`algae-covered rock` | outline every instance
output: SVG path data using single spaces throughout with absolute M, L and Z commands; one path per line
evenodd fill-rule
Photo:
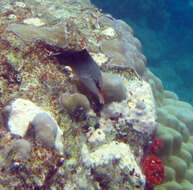
M 86 145 L 84 145 L 81 151 L 82 153 L 82 158 L 84 163 L 86 167 L 92 168 L 96 168 L 110 164 L 111 162 L 118 161 L 118 165 L 122 171 L 124 169 L 130 173 L 132 173 L 129 177 L 132 183 L 135 187 L 143 187 L 145 184 L 145 178 L 138 167 L 132 154 L 130 151 L 130 147 L 125 144 L 114 141 L 111 143 L 102 145 L 101 147 L 90 153 Z M 133 171 L 134 173 L 131 172 Z

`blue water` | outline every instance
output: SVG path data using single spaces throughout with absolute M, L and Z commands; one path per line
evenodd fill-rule
M 123 0 L 119 1 L 115 0 L 108 0 L 104 1 L 94 0 L 90 1 L 106 13 L 110 13 L 113 17 L 121 19 L 127 22 L 134 30 L 135 35 L 142 43 L 144 55 L 148 58 L 148 68 L 157 76 L 162 80 L 165 89 L 173 91 L 178 95 L 181 100 L 189 102 L 193 105 L 193 0 L 142 0 Z

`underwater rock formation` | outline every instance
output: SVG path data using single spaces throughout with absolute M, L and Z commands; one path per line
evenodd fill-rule
M 7 30 L 13 32 L 23 40 L 27 42 L 32 42 L 43 43 L 65 49 L 81 50 L 85 48 L 89 51 L 96 53 L 102 53 L 107 55 L 111 61 L 108 64 L 113 66 L 116 65 L 128 68 L 132 68 L 133 70 L 137 71 L 139 75 L 143 75 L 145 69 L 146 59 L 140 51 L 141 47 L 140 41 L 134 38 L 130 28 L 127 24 L 122 21 L 118 20 L 102 14 L 98 11 L 96 11 L 95 15 L 91 18 L 89 22 L 85 21 L 84 17 L 80 16 L 77 20 L 72 19 L 71 14 L 61 17 L 64 15 L 60 15 L 59 20 L 55 25 L 37 27 L 36 24 L 12 24 L 7 27 Z M 87 19 L 93 13 L 88 11 L 89 12 L 85 12 Z M 93 28 L 93 33 L 88 36 L 89 28 Z M 72 3 L 68 8 L 64 6 L 64 9 L 68 12 L 71 6 L 73 7 Z M 53 19 L 54 17 L 53 12 L 49 12 L 48 9 L 49 14 L 53 15 Z M 106 19 L 106 23 L 103 24 L 103 19 Z M 29 23 L 28 21 L 23 23 Z M 101 52 L 98 50 L 101 49 Z M 87 28 L 88 30 L 84 30 Z
M 156 127 L 156 123 L 155 120 L 156 116 L 155 109 L 153 101 L 153 98 L 149 85 L 143 81 L 128 81 L 130 82 L 126 81 L 124 83 L 127 90 L 127 94 L 129 94 L 129 95 L 125 101 L 124 99 L 121 103 L 115 102 L 110 103 L 112 104 L 105 105 L 104 109 L 102 110 L 101 115 L 103 115 L 106 119 L 105 121 L 102 117 L 100 121 L 102 126 L 107 129 L 109 126 L 109 130 L 111 129 L 111 125 L 115 125 L 117 128 L 120 138 L 124 138 L 124 135 L 122 137 L 122 133 L 125 134 L 126 130 L 128 132 L 126 128 L 129 126 L 136 131 L 142 134 L 145 134 L 145 138 L 149 137 L 153 134 Z M 140 101 L 144 102 L 148 102 L 147 103 L 144 108 L 145 109 L 139 109 L 137 106 Z M 117 124 L 113 121 L 117 121 Z M 129 138 L 129 135 L 128 137 L 125 138 Z M 140 87 L 143 86 L 143 88 Z M 132 92 L 132 94 L 129 93 Z

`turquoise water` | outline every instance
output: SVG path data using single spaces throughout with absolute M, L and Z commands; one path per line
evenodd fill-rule
M 181 100 L 189 102 L 193 105 L 193 0 L 156 0 L 158 1 L 149 0 L 145 1 L 141 0 L 123 0 L 125 1 L 110 0 L 106 1 L 92 0 L 95 5 L 100 8 L 106 13 L 110 13 L 113 17 L 121 19 L 127 22 L 134 30 L 135 35 L 142 43 L 144 55 L 148 58 L 148 68 L 159 77 L 162 81 L 165 89 L 173 91 L 178 95 Z

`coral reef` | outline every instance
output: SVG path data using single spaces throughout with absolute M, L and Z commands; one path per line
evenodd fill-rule
M 134 37 L 132 29 L 124 22 L 102 13 L 87 0 L 73 1 L 69 0 L 43 1 L 35 0 L 31 1 L 25 0 L 20 3 L 13 2 L 9 0 L 2 0 L 0 4 L 0 41 L 1 45 L 0 50 L 0 89 L 0 117 L 0 188 L 9 189 L 79 189 L 100 190 L 107 189 L 111 190 L 124 189 L 144 189 L 145 179 L 140 163 L 144 153 L 144 149 L 155 134 L 164 142 L 164 147 L 158 152 L 158 156 L 163 160 L 166 175 L 163 185 L 155 186 L 155 189 L 177 187 L 191 187 L 192 149 L 192 107 L 186 103 L 180 102 L 174 94 L 163 90 L 161 82 L 145 68 L 146 59 L 140 50 L 141 46 L 139 40 Z M 92 100 L 86 90 L 83 95 L 75 80 L 78 70 L 74 70 L 75 75 L 54 56 L 62 51 L 69 52 L 81 52 L 85 50 L 89 53 L 90 64 L 96 64 L 94 68 L 89 64 L 90 72 L 95 75 L 95 68 L 102 72 L 103 85 L 104 105 L 97 114 L 93 110 Z M 156 167 L 161 165 L 158 159 L 151 157 L 147 161 L 158 161 Z M 160 178 L 152 184 L 161 183 Z M 157 152 L 156 147 L 152 151 Z M 81 65 L 82 61 L 76 63 Z
M 103 1 L 93 0 L 91 1 L 104 11 L 112 15 L 113 17 L 122 19 L 133 27 L 135 31 L 135 35 L 140 39 L 143 46 L 143 52 L 148 60 L 148 68 L 161 79 L 165 88 L 177 93 L 181 100 L 186 101 L 193 105 L 193 100 L 192 96 L 193 92 L 193 87 L 191 83 L 193 73 L 192 64 L 192 55 L 193 33 L 192 28 L 193 22 L 192 18 L 193 16 L 192 9 L 193 5 L 192 1 L 185 1 L 163 0 L 153 1 L 147 0 L 145 4 L 142 0 L 134 0 L 117 2 L 116 0 Z M 181 40 L 180 47 L 179 44 L 178 39 L 185 35 Z M 177 47 L 178 51 L 175 51 Z
M 0 2 L 0 41 L 1 45 L 0 50 L 0 79 L 0 107 L 1 111 L 0 128 L 0 162 L 0 188 L 9 189 L 87 189 L 144 189 L 145 179 L 140 167 L 140 161 L 143 155 L 143 148 L 148 142 L 155 130 L 156 122 L 155 108 L 151 89 L 148 83 L 141 79 L 145 68 L 145 58 L 140 51 L 142 45 L 133 35 L 132 29 L 125 23 L 102 13 L 87 1 L 76 1 L 58 0 L 54 2 L 48 0 L 42 1 L 37 0 L 29 1 L 15 2 L 4 0 Z M 87 74 L 86 85 L 90 79 L 94 79 L 100 94 L 95 95 L 105 98 L 106 103 L 96 115 L 89 90 L 83 91 L 83 87 L 78 85 L 77 79 L 82 71 Z M 93 155 L 98 154 L 100 158 L 103 154 L 106 150 L 107 165 L 100 164 L 95 167 L 91 164 L 87 163 L 86 159 L 94 164 Z M 79 56 L 80 60 L 71 58 L 77 53 L 87 52 L 87 57 Z M 95 70 L 102 71 L 102 86 L 100 86 L 100 76 Z M 83 154 L 84 147 L 87 147 L 87 153 Z M 62 60 L 56 58 L 60 53 Z M 69 62 L 74 60 L 75 67 Z M 67 60 L 69 64 L 63 64 Z M 71 66 L 70 70 L 66 65 Z M 115 42 L 113 46 L 111 41 Z
M 42 1 L 37 0 L 29 1 L 15 2 L 4 0 L 0 2 L 0 41 L 1 45 L 0 50 L 0 80 L 0 107 L 1 111 L 0 128 L 0 162 L 0 188 L 5 189 L 82 189 L 140 189 L 144 189 L 145 179 L 139 166 L 143 153 L 143 146 L 150 140 L 155 127 L 155 111 L 152 93 L 149 85 L 140 78 L 145 70 L 145 58 L 140 52 L 141 44 L 133 35 L 132 29 L 125 23 L 102 13 L 88 1 L 76 1 L 58 0 L 54 2 L 48 0 Z M 102 90 L 99 95 L 107 100 L 103 108 L 97 115 L 93 110 L 93 102 L 88 91 L 82 91 L 83 87 L 78 85 L 76 77 L 80 77 L 80 71 L 87 72 L 88 76 L 86 83 L 91 79 L 98 75 L 95 69 L 104 73 Z M 107 151 L 106 158 L 110 157 L 109 164 L 93 166 L 85 163 L 86 157 L 81 153 L 85 146 L 89 149 L 86 156 L 96 153 L 102 154 L 103 150 Z M 61 60 L 57 59 L 57 54 L 66 55 L 70 52 L 74 52 L 69 57 L 70 61 L 74 61 L 71 57 L 78 52 L 87 52 L 87 59 L 75 59 L 77 66 L 73 67 L 70 63 L 63 65 L 63 61 L 67 61 L 67 57 L 63 56 Z M 112 41 L 116 42 L 113 47 L 109 45 Z M 79 70 L 80 66 L 83 62 L 87 63 Z M 108 44 L 104 50 L 104 43 Z M 99 85 L 97 79 L 94 84 Z M 65 66 L 70 65 L 72 70 Z M 125 37 L 129 32 L 129 38 Z M 112 47 L 116 50 L 111 52 Z

